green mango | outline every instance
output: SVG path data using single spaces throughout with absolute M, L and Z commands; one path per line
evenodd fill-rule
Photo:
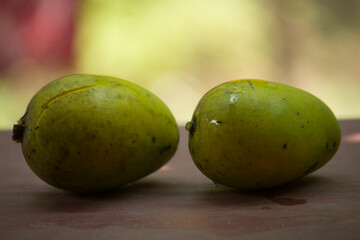
M 204 95 L 198 104 L 193 114 L 192 121 L 187 123 L 186 127 L 189 132 L 189 149 L 194 162 L 201 172 L 213 181 L 218 184 L 240 189 L 249 190 L 263 189 L 282 185 L 300 178 L 322 167 L 334 156 L 340 144 L 340 128 L 337 120 L 331 110 L 318 98 L 302 90 L 279 83 L 259 80 L 245 79 L 226 82 L 212 89 Z
M 54 187 L 73 192 L 95 192 L 111 190 L 133 182 L 155 171 L 168 162 L 177 149 L 179 134 L 177 124 L 172 114 L 166 105 L 156 96 L 147 90 L 133 83 L 115 77 L 87 75 L 71 75 L 56 80 L 48 84 L 35 94 L 28 106 L 25 114 L 14 127 L 13 141 L 21 142 L 23 154 L 30 168 L 43 180 Z

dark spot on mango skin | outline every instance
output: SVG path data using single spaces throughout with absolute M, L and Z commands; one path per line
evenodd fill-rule
M 287 143 L 285 143 L 284 145 L 283 143 L 282 149 L 285 150 L 287 149 Z
M 156 142 L 156 138 L 154 137 L 152 137 L 152 142 L 155 143 Z
M 252 81 L 247 81 L 254 92 L 255 90 L 255 89 L 252 83 L 250 82 Z
M 333 142 L 332 144 L 328 142 L 326 142 L 326 144 L 325 148 L 327 151 L 331 151 L 335 149 L 336 149 L 337 143 L 338 142 Z
M 319 161 L 316 162 L 305 171 L 304 174 L 305 175 L 311 172 L 316 168 L 319 163 Z
M 160 154 L 161 155 L 170 150 L 172 147 L 171 145 L 168 145 L 166 146 L 162 148 L 161 147 Z

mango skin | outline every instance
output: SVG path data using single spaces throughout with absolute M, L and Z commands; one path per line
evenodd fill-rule
M 23 154 L 30 168 L 43 180 L 53 186 L 67 191 L 85 193 L 111 190 L 133 182 L 155 171 L 168 162 L 177 149 L 179 134 L 177 124 L 172 114 L 165 104 L 156 96 L 147 90 L 133 83 L 121 79 L 104 76 L 82 75 L 71 75 L 56 80 L 43 87 L 31 100 L 24 116 L 18 123 L 24 130 L 21 141 Z
M 253 190 L 269 188 L 282 185 L 300 178 L 324 166 L 333 156 L 339 147 L 341 134 L 338 122 L 331 110 L 318 98 L 302 90 L 282 84 L 273 82 L 249 79 L 244 79 L 224 83 L 212 89 L 203 96 L 194 111 L 192 121 L 187 124 L 187 130 L 189 130 L 189 149 L 194 162 L 201 172 L 217 184 L 245 190 Z

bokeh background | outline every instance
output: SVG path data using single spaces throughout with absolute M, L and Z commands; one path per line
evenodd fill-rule
M 223 82 L 243 78 L 265 79 L 287 84 L 306 90 L 322 99 L 334 112 L 339 119 L 360 117 L 360 0 L 304 0 L 300 1 L 270 0 L 135 0 L 31 0 L 0 0 L 0 129 L 11 129 L 13 124 L 21 117 L 32 96 L 45 84 L 64 75 L 82 73 L 111 75 L 132 81 L 148 89 L 160 97 L 171 109 L 180 125 L 190 119 L 197 102 L 206 91 Z

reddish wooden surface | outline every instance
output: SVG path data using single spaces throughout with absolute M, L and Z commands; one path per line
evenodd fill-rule
M 0 239 L 118 239 L 284 239 L 360 239 L 360 120 L 341 121 L 343 138 L 339 151 L 328 164 L 316 172 L 296 182 L 280 188 L 257 192 L 243 192 L 215 185 L 198 171 L 191 159 L 187 147 L 187 134 L 182 126 L 181 131 L 181 139 L 179 148 L 174 158 L 159 171 L 119 191 L 95 196 L 79 196 L 58 190 L 44 183 L 33 174 L 26 164 L 21 152 L 20 145 L 12 142 L 10 131 L 0 132 Z

